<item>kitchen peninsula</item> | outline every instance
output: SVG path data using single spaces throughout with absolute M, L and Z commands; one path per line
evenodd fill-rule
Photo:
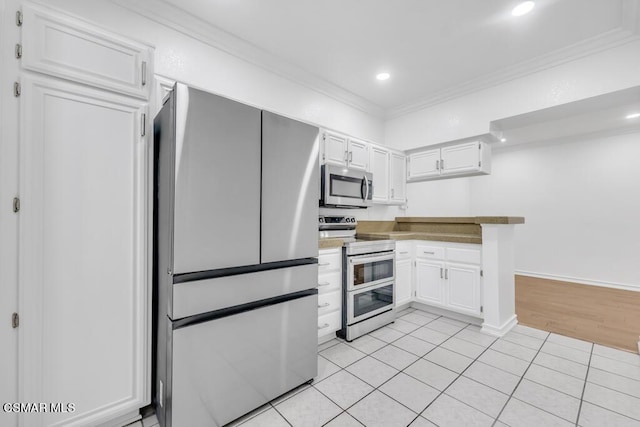
M 398 258 L 403 254 L 410 255 L 415 273 L 409 272 L 412 300 L 412 304 L 424 303 L 474 317 L 482 322 L 482 331 L 495 336 L 501 336 L 508 332 L 517 322 L 515 310 L 514 267 L 514 248 L 513 241 L 515 225 L 524 223 L 524 217 L 496 216 L 481 216 L 477 217 L 398 217 L 393 221 L 359 221 L 357 227 L 358 238 L 383 239 L 393 239 L 398 241 Z

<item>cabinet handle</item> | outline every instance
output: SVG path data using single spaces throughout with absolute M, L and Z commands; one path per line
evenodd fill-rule
M 318 304 L 317 308 L 318 306 L 318 308 L 322 308 L 330 306 L 330 303 L 326 303 L 322 304 Z
M 323 266 L 327 266 L 331 264 L 329 263 L 319 263 L 318 265 L 319 267 Z
M 391 192 L 391 196 L 393 199 L 394 195 L 394 190 L 392 187 Z
M 330 285 L 330 282 L 320 282 L 322 283 L 318 283 L 318 287 L 321 287 Z
M 444 170 L 444 161 L 442 158 L 440 161 L 440 169 L 443 170 Z
M 348 162 L 349 156 L 349 152 L 347 151 L 345 151 L 345 159 L 344 157 L 345 162 Z
M 352 163 L 353 153 L 351 152 L 349 152 L 349 163 Z
M 433 255 L 435 254 L 435 252 L 423 251 L 424 254 L 428 254 Z
M 318 325 L 318 330 L 320 330 L 326 328 L 330 326 L 328 323 L 323 324 L 325 325 L 319 326 Z
M 436 170 L 439 170 L 440 168 L 439 166 L 440 162 L 439 160 L 436 160 Z
M 443 276 L 443 269 L 441 266 L 440 271 L 440 277 L 442 280 Z
M 445 279 L 449 280 L 448 279 L 448 269 L 445 269 Z

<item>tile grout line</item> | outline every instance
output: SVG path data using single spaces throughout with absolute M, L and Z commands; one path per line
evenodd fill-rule
M 513 395 L 518 388 L 533 363 L 533 362 L 540 352 L 542 348 L 547 341 L 550 334 L 547 335 L 547 336 L 533 358 L 532 358 L 527 367 L 521 376 L 518 382 L 512 391 L 507 400 L 495 419 L 491 427 L 495 426 L 504 410 L 513 397 Z M 534 408 L 541 409 L 536 407 Z
M 439 394 L 419 413 L 417 417 L 412 420 L 412 423 L 418 418 L 437 400 L 444 394 L 448 388 L 460 378 L 467 369 L 472 365 L 488 350 L 490 346 L 487 346 L 463 371 L 459 373 L 456 372 L 444 367 L 443 368 L 448 370 L 457 374 L 457 377 L 446 386 L 442 391 L 438 390 Z M 454 334 L 428 352 L 427 355 L 433 351 L 438 348 L 447 341 L 457 335 L 460 331 Z M 447 395 L 453 399 L 475 410 L 478 409 L 474 408 L 466 403 L 459 400 L 451 396 Z M 421 382 L 421 381 L 408 374 L 406 374 Z M 429 422 L 433 422 L 424 416 Z M 434 389 L 435 387 L 430 386 Z M 494 338 L 494 343 L 496 340 Z M 448 349 L 442 347 L 446 350 Z M 481 410 L 480 412 L 484 414 Z M 465 327 L 463 330 L 467 328 Z M 460 353 L 454 352 L 458 354 Z
M 580 401 L 578 411 L 576 417 L 575 426 L 578 427 L 578 423 L 580 418 L 581 411 L 585 392 L 588 379 L 588 376 L 591 365 L 591 359 L 593 355 L 594 344 L 592 343 L 591 347 L 591 351 L 589 357 L 589 362 L 587 366 L 587 371 L 585 377 L 582 393 L 580 399 Z

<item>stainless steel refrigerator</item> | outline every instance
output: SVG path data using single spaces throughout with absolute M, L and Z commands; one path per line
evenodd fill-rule
M 190 427 L 223 425 L 317 376 L 317 302 L 318 128 L 177 83 L 154 121 L 155 172 L 154 243 L 154 316 L 155 322 L 154 399 L 161 426 Z

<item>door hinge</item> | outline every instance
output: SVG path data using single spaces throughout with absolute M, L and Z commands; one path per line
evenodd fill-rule
M 12 328 L 17 328 L 19 325 L 19 317 L 18 313 L 15 313 L 15 311 L 12 315 Z
M 17 26 L 21 26 L 23 23 L 23 15 L 21 11 L 19 9 L 16 13 L 16 24 Z
M 481 146 L 480 142 L 478 146 L 479 150 L 481 150 Z
M 144 86 L 146 85 L 147 75 L 147 63 L 146 61 L 142 61 L 141 67 L 142 73 L 141 81 L 141 85 Z
M 483 306 L 480 307 L 480 312 L 483 313 Z
M 15 45 L 15 56 L 18 60 L 19 59 L 22 57 L 22 47 L 19 43 Z
M 144 113 L 142 113 L 141 118 L 141 136 L 145 136 L 146 134 L 146 114 Z
M 14 82 L 13 87 L 14 96 L 18 98 L 21 94 L 21 86 L 19 82 Z
M 483 270 L 480 270 L 480 276 L 483 277 Z
M 13 212 L 16 213 L 20 211 L 20 199 L 17 197 L 16 196 L 13 200 Z

